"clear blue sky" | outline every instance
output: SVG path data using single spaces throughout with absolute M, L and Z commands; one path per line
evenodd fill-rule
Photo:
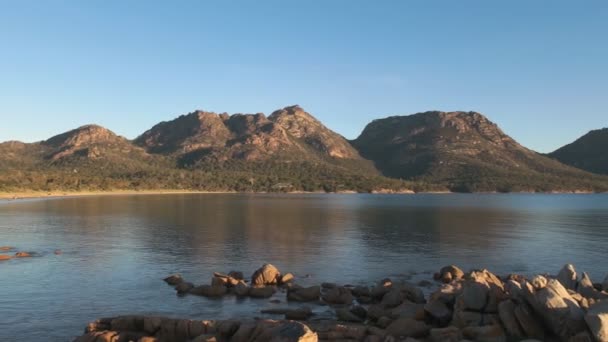
M 608 1 L 487 1 L 352 1 L 92 1 L 0 1 L 0 140 L 37 141 L 90 122 L 99 124 L 131 139 L 157 123 L 197 109 L 234 113 L 265 112 L 298 103 L 337 132 L 354 139 L 371 119 L 389 116 L 429 110 L 475 110 L 485 114 L 523 144 L 542 153 L 550 151 L 593 129 L 608 126 Z

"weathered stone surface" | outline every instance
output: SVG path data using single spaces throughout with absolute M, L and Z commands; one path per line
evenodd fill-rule
M 577 285 L 577 274 L 574 265 L 570 264 L 566 264 L 559 272 L 557 276 L 557 279 L 566 289 L 575 290 Z
M 444 326 L 448 324 L 452 318 L 452 311 L 448 308 L 446 304 L 439 300 L 436 300 L 427 302 L 424 306 L 424 309 L 433 319 L 439 326 Z
M 442 268 L 439 272 L 438 276 L 438 280 L 440 280 L 444 282 L 444 283 L 448 283 L 454 280 L 462 279 L 464 276 L 464 272 L 458 267 L 454 265 L 450 265 Z
M 162 279 L 168 284 L 174 286 L 184 281 L 181 275 L 179 274 L 174 274 Z
M 543 318 L 544 322 L 551 331 L 562 338 L 566 339 L 580 332 L 585 329 L 584 317 L 584 313 L 578 304 L 569 294 L 559 281 L 551 278 L 547 283 L 546 287 L 539 290 L 529 297 L 529 301 L 534 311 Z
M 283 275 L 282 275 L 280 279 L 280 284 L 286 284 L 293 281 L 295 278 L 293 274 L 291 273 L 287 273 Z
M 337 308 L 335 311 L 337 319 L 341 321 L 350 322 L 362 322 L 365 320 L 352 312 L 349 308 L 345 307 L 342 308 Z
M 382 297 L 382 299 L 381 304 L 389 308 L 395 307 L 402 303 L 405 298 L 405 296 L 401 290 L 397 288 L 393 288 Z
M 233 271 L 235 270 L 228 272 L 228 276 L 229 276 L 235 279 L 240 280 L 244 280 L 244 277 L 243 272 L 239 271 Z
M 545 335 L 544 328 L 538 320 L 534 315 L 530 307 L 525 303 L 519 303 L 514 309 L 514 313 L 516 318 L 519 325 L 522 329 L 524 335 L 529 337 L 536 338 L 543 340 Z
M 115 331 L 100 331 L 96 332 L 90 332 L 76 338 L 73 342 L 118 342 L 119 337 L 119 333 Z
M 276 326 L 266 330 L 258 336 L 256 337 L 255 341 L 284 342 L 318 342 L 318 335 L 307 326 L 299 322 L 291 321 L 287 321 L 277 325 Z
M 329 290 L 322 294 L 322 298 L 326 303 L 333 304 L 351 304 L 354 298 L 352 294 L 348 288 L 342 287 L 336 287 Z
M 515 315 L 515 308 L 516 306 L 514 302 L 510 300 L 505 300 L 500 303 L 498 307 L 498 314 L 503 325 L 506 331 L 507 335 L 519 338 L 524 337 L 524 335 Z
M 236 295 L 241 297 L 246 296 L 249 294 L 250 288 L 247 284 L 242 281 L 238 281 L 240 282 L 236 284 L 234 288 L 234 291 Z
M 455 302 L 456 297 L 460 295 L 463 289 L 462 282 L 455 282 L 451 284 L 444 284 L 437 290 L 430 295 L 429 302 L 434 301 L 441 301 L 449 307 L 453 306 Z
M 318 300 L 321 294 L 320 286 L 313 286 L 309 287 L 292 287 L 287 290 L 287 299 L 293 301 L 305 302 L 316 301 Z
M 387 334 L 397 337 L 415 337 L 413 338 L 422 337 L 428 335 L 430 328 L 423 322 L 415 320 L 408 318 L 401 318 L 392 322 L 386 329 Z
M 463 328 L 462 333 L 465 338 L 470 339 L 474 341 L 487 342 L 506 342 L 507 340 L 505 333 L 500 325 L 496 324 L 497 325 L 490 325 L 474 327 L 467 327 Z
M 464 304 L 464 309 L 480 311 L 486 306 L 488 298 L 489 288 L 486 284 L 480 283 L 475 281 L 467 280 L 464 284 L 463 291 L 461 296 Z
M 249 295 L 250 297 L 259 298 L 268 298 L 272 296 L 276 291 L 275 287 L 273 286 L 254 286 L 249 289 Z
M 281 276 L 280 272 L 274 265 L 270 264 L 264 264 L 263 266 L 254 272 L 251 278 L 251 285 L 273 285 L 277 284 Z
M 577 290 L 583 297 L 598 300 L 608 299 L 608 294 L 600 292 L 594 287 L 593 283 L 587 273 L 583 272 L 580 282 L 578 284 Z
M 547 278 L 541 275 L 536 275 L 536 276 L 532 278 L 531 283 L 533 287 L 537 290 L 538 290 L 542 289 L 546 287 L 548 281 Z
M 436 328 L 430 329 L 430 342 L 458 342 L 462 340 L 462 334 L 460 330 L 456 327 L 447 327 L 445 328 Z
M 182 281 L 182 282 L 176 285 L 175 288 L 178 294 L 184 294 L 189 292 L 194 286 L 192 283 L 184 281 Z
M 200 285 L 193 288 L 189 291 L 190 294 L 203 296 L 210 297 L 218 297 L 222 296 L 226 294 L 228 290 L 226 286 L 222 286 Z
M 402 283 L 398 285 L 398 287 L 404 294 L 406 299 L 411 301 L 415 303 L 422 304 L 426 303 L 426 299 L 425 298 L 424 293 L 421 289 L 414 285 L 409 283 Z
M 608 301 L 600 301 L 591 306 L 590 307 L 585 316 L 585 321 L 589 329 L 592 333 L 595 339 L 602 342 L 608 341 Z
M 425 313 L 424 304 L 414 303 L 407 300 L 398 306 L 394 308 L 383 311 L 384 315 L 388 315 L 390 317 L 395 319 L 398 318 L 411 318 L 417 320 L 423 320 L 425 317 Z

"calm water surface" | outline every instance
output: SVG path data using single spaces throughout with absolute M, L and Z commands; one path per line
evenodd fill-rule
M 330 281 L 355 284 L 373 282 L 385 277 L 407 278 L 428 278 L 441 266 L 454 263 L 466 268 L 487 268 L 499 274 L 547 272 L 556 273 L 565 262 L 575 263 L 579 271 L 587 271 L 595 281 L 601 281 L 608 272 L 608 195 L 308 195 L 245 195 L 194 194 L 184 195 L 110 196 L 0 202 L 0 245 L 11 245 L 23 250 L 40 252 L 43 256 L 0 262 L 0 342 L 18 339 L 26 341 L 68 341 L 80 333 L 87 322 L 102 316 L 137 313 L 199 318 L 223 318 L 250 315 L 271 304 L 266 300 L 207 299 L 193 296 L 179 297 L 160 278 L 177 271 L 196 284 L 208 283 L 213 271 L 241 270 L 248 274 L 265 262 L 271 262 L 283 270 L 295 273 L 300 283 Z M 54 249 L 62 249 L 63 255 L 53 255 Z

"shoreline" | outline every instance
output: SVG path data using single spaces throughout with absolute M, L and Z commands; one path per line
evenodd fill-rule
M 474 269 L 466 272 L 454 265 L 444 266 L 430 279 L 417 284 L 385 278 L 372 285 L 351 285 L 326 282 L 308 287 L 298 285 L 296 276 L 291 273 L 282 273 L 273 265 L 265 264 L 254 272 L 250 279 L 245 279 L 243 272 L 214 273 L 210 284 L 196 285 L 183 279 L 180 274 L 173 274 L 163 279 L 180 296 L 195 296 L 216 299 L 230 296 L 242 299 L 248 297 L 276 304 L 271 307 L 260 306 L 255 313 L 247 317 L 220 319 L 171 318 L 159 316 L 129 315 L 101 318 L 87 324 L 84 335 L 77 337 L 74 342 L 129 340 L 144 342 L 291 341 L 295 342 L 344 341 L 380 342 L 385 341 L 408 341 L 429 342 L 470 340 L 475 341 L 606 341 L 605 334 L 608 330 L 608 277 L 601 283 L 594 283 L 584 271 L 580 277 L 573 264 L 565 264 L 557 275 L 537 275 L 529 278 L 518 274 L 499 276 L 486 269 Z M 431 293 L 424 293 L 423 288 L 431 289 Z
M 370 192 L 342 191 L 338 192 L 323 192 L 319 191 L 309 192 L 303 191 L 281 192 L 248 192 L 226 191 L 175 190 L 110 190 L 108 191 L 49 191 L 51 192 L 36 191 L 0 192 L 0 202 L 5 201 L 32 199 L 48 199 L 78 197 L 107 196 L 136 195 L 161 195 L 184 194 L 285 194 L 289 195 L 308 194 L 354 194 L 409 195 L 442 194 L 541 194 L 545 195 L 576 194 L 586 195 L 595 194 L 606 194 L 606 192 L 572 191 L 529 192 L 510 192 L 506 193 L 500 192 L 483 192 L 465 193 L 446 191 L 426 191 L 418 192 L 410 191 L 378 192 L 374 191 Z

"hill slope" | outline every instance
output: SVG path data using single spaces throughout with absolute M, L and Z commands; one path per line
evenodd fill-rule
M 562 164 L 528 149 L 524 147 L 500 130 L 498 126 L 479 113 L 473 112 L 446 112 L 432 111 L 406 116 L 396 116 L 375 120 L 368 125 L 353 143 L 364 157 L 374 161 L 375 165 L 387 176 L 408 179 L 415 179 L 442 184 L 455 191 L 526 191 L 575 190 L 588 191 L 605 189 L 608 185 L 607 178 L 602 178 Z
M 592 130 L 572 143 L 564 146 L 553 152 L 547 155 L 565 164 L 591 172 L 601 174 L 608 174 L 608 128 L 602 128 L 604 129 Z

